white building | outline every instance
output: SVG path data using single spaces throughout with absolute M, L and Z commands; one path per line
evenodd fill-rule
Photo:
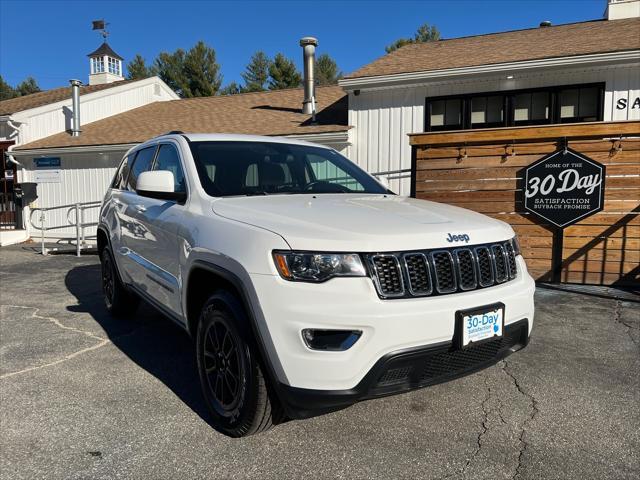
M 254 134 L 288 136 L 329 145 L 340 151 L 345 151 L 348 139 L 346 94 L 339 86 L 319 87 L 316 91 L 317 112 L 315 121 L 300 112 L 303 96 L 302 89 L 294 89 L 223 96 L 186 99 L 152 103 L 142 107 L 82 125 L 82 133 L 75 137 L 65 131 L 12 149 L 11 155 L 21 165 L 20 181 L 37 183 L 37 207 L 48 207 L 101 200 L 121 158 L 129 148 L 152 137 L 174 130 L 197 132 L 250 133 Z M 56 214 L 47 215 L 45 227 L 66 224 L 66 211 L 62 210 Z M 75 236 L 75 230 L 55 230 L 52 236 Z M 88 212 L 87 222 L 96 219 L 97 210 Z M 32 229 L 34 236 L 39 234 Z M 58 172 L 52 176 L 52 170 Z
M 12 156 L 5 158 L 4 152 L 62 132 L 70 132 L 72 119 L 71 87 L 63 87 L 6 100 L 0 102 L 0 152 L 2 160 L 0 186 L 7 194 L 11 193 L 15 171 L 18 182 L 38 181 L 33 172 L 33 158 L 30 163 L 20 162 L 17 169 Z M 160 79 L 156 77 L 133 81 L 124 80 L 122 73 L 122 59 L 105 42 L 99 49 L 89 55 L 90 63 L 89 85 L 80 87 L 80 118 L 83 123 L 92 123 L 152 103 L 178 99 L 177 95 Z M 51 188 L 43 184 L 38 186 L 40 197 L 37 205 L 44 206 L 60 205 L 71 198 L 66 183 L 60 183 L 56 194 L 48 194 Z M 11 241 L 24 240 L 28 234 L 19 227 L 14 231 L 1 230 L 0 244 L 6 243 L 8 237 Z M 2 195 L 2 213 L 9 214 L 8 210 L 14 208 L 10 195 Z M 73 202 L 86 198 L 99 198 L 98 194 L 74 191 Z M 90 173 L 92 177 L 101 175 L 102 170 L 98 168 Z M 64 165 L 61 169 L 63 177 L 69 173 Z M 115 156 L 112 160 L 102 159 L 108 163 L 118 161 Z M 108 68 L 103 73 L 100 61 Z
M 556 26 L 540 26 L 532 29 L 474 36 L 405 46 L 363 67 L 339 82 L 349 95 L 349 158 L 371 172 L 389 172 L 393 191 L 409 196 L 411 155 L 407 134 L 427 131 L 578 122 L 640 119 L 640 1 L 610 0 L 606 19 Z

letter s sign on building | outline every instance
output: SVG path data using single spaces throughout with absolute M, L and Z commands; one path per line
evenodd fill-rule
M 601 164 L 584 156 L 570 149 L 564 148 L 542 158 L 525 169 L 524 205 L 526 210 L 545 220 L 559 227 L 564 228 L 602 210 L 604 202 L 605 167 Z

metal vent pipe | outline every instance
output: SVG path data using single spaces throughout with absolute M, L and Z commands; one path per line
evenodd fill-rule
M 79 136 L 81 132 L 80 126 L 80 87 L 83 83 L 79 80 L 73 79 L 70 82 L 72 89 L 72 124 L 71 135 L 75 137 Z
M 302 113 L 307 114 L 315 114 L 315 77 L 314 73 L 315 65 L 315 50 L 318 45 L 318 40 L 313 37 L 305 37 L 300 40 L 300 46 L 303 47 L 303 54 L 304 76 L 303 82 L 304 88 L 304 98 L 303 102 Z

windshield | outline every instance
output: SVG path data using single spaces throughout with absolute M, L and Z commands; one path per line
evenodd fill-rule
M 333 193 L 388 193 L 386 189 L 350 161 L 333 150 L 319 147 L 265 142 L 216 141 L 214 142 L 190 142 L 191 149 L 202 186 L 209 195 L 217 197 L 251 195 L 290 194 L 312 193 L 316 194 Z

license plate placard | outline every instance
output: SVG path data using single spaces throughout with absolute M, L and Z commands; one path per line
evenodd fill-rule
M 463 348 L 496 338 L 502 337 L 504 325 L 504 304 L 500 303 L 476 308 L 470 310 L 456 312 L 458 313 L 460 346 Z

